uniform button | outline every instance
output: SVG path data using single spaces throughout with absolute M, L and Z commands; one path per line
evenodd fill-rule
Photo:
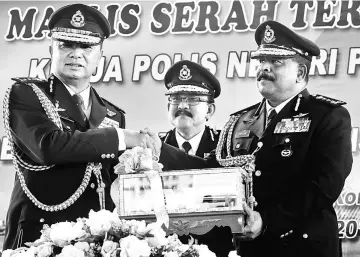
M 236 149 L 240 148 L 240 144 L 238 142 L 235 147 Z
M 306 232 L 304 235 L 303 233 L 303 238 L 306 239 L 308 238 L 308 234 Z
M 257 145 L 258 147 L 262 147 L 263 146 L 263 142 L 258 142 Z
M 289 137 L 288 139 L 287 137 L 285 140 L 285 143 L 289 143 L 290 141 Z
M 258 169 L 255 173 L 256 176 L 261 176 L 261 171 L 259 170 Z
M 284 237 L 284 234 L 283 234 L 279 237 L 282 238 Z
M 95 188 L 95 184 L 93 183 L 91 183 L 90 186 L 93 190 Z
M 111 158 L 115 158 L 115 154 L 113 152 L 111 155 Z
M 103 154 L 101 156 L 102 159 L 106 158 L 106 156 L 107 155 Z
M 293 232 L 293 230 L 290 230 L 289 233 L 292 234 Z
M 45 221 L 44 218 L 41 218 L 40 221 L 42 223 Z
M 110 158 L 110 154 L 107 154 L 106 157 L 109 158 Z

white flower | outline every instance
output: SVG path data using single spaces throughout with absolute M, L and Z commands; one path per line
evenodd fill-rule
M 95 213 L 92 209 L 89 214 L 89 218 L 86 222 L 86 223 L 89 227 L 92 235 L 95 235 L 102 236 L 112 228 L 112 224 L 117 223 L 119 223 L 119 219 L 117 214 L 114 211 L 113 213 L 107 210 L 101 210 Z
M 72 245 L 66 245 L 62 250 L 62 252 L 56 257 L 85 257 L 85 255 L 84 251 L 81 250 Z
M 4 257 L 11 257 L 14 252 L 14 250 L 10 249 L 5 250 L 3 251 L 1 256 Z
M 207 245 L 192 245 L 192 247 L 196 249 L 199 253 L 199 256 L 202 257 L 216 257 L 216 256 L 213 252 L 209 250 Z
M 47 257 L 51 255 L 52 253 L 53 248 L 52 243 L 48 242 L 46 242 L 42 244 L 37 247 L 37 252 L 38 250 L 37 257 Z
M 36 248 L 35 247 L 27 248 L 23 247 L 15 250 L 11 253 L 11 257 L 35 257 Z
M 139 240 L 137 237 L 133 236 L 133 235 L 120 239 L 120 247 L 122 250 L 120 256 L 123 257 L 149 257 L 150 253 L 150 248 L 145 240 Z
M 83 237 L 86 233 L 83 229 L 83 225 L 82 223 L 60 222 L 52 225 L 51 228 L 50 235 L 50 239 L 58 246 L 63 247 L 70 244 L 71 241 Z
M 77 242 L 73 245 L 80 250 L 84 251 L 85 253 L 89 251 L 90 247 L 91 246 L 87 243 L 89 242 Z
M 107 241 L 109 240 L 105 241 L 104 242 L 101 249 L 101 253 L 103 257 L 111 256 L 115 254 L 115 252 L 119 246 L 118 243 L 111 241 Z
M 179 257 L 177 253 L 178 252 L 170 251 L 172 252 L 168 252 L 164 253 L 164 257 Z
M 147 225 L 147 229 L 149 229 L 149 234 L 153 235 L 153 237 L 147 237 L 145 238 L 148 243 L 151 247 L 162 246 L 167 244 L 166 233 L 161 227 L 162 226 L 158 223 L 151 223 Z

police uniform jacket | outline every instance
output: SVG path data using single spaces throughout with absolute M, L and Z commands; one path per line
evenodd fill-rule
M 53 81 L 54 93 L 49 93 L 49 82 L 36 80 L 26 79 L 19 80 L 13 85 L 9 101 L 11 133 L 18 152 L 23 160 L 33 165 L 56 165 L 49 169 L 41 171 L 30 171 L 20 168 L 25 178 L 25 182 L 31 193 L 42 203 L 48 205 L 57 205 L 68 199 L 77 189 L 81 185 L 85 172 L 87 162 L 102 162 L 101 174 L 105 185 L 105 207 L 110 210 L 114 208 L 109 192 L 110 185 L 115 177 L 111 166 L 117 162 L 118 152 L 118 136 L 115 128 L 111 127 L 97 129 L 104 119 L 110 119 L 112 124 L 124 129 L 125 123 L 124 112 L 112 104 L 101 98 L 93 87 L 90 94 L 92 105 L 88 124 L 83 120 L 80 112 L 65 86 L 55 77 Z M 18 176 L 16 176 L 7 216 L 4 249 L 20 247 L 25 242 L 32 242 L 39 238 L 43 224 L 51 224 L 63 221 L 74 221 L 79 217 L 87 217 L 91 208 L 95 211 L 100 209 L 99 197 L 96 190 L 98 186 L 97 180 L 93 174 L 88 185 L 82 195 L 74 203 L 64 210 L 52 212 L 42 210 L 34 205 L 25 194 L 21 186 Z M 59 129 L 48 117 L 31 87 L 30 83 L 35 83 L 57 107 L 63 129 Z
M 230 251 L 235 250 L 232 241 L 232 235 L 231 231 L 229 227 L 215 227 L 210 231 L 203 235 L 198 235 L 192 234 L 192 237 L 198 240 L 198 244 L 204 244 L 208 245 L 209 249 L 217 255 L 217 257 L 227 257 Z M 203 158 L 208 156 L 212 151 L 216 149 L 219 137 L 219 131 L 214 131 L 208 126 L 206 126 L 196 153 L 196 156 Z M 177 142 L 175 133 L 177 133 L 175 129 L 168 131 L 166 135 L 160 138 L 163 142 L 175 147 L 179 147 Z M 181 243 L 187 244 L 190 238 L 189 234 L 184 236 L 180 236 L 179 239 L 183 242 Z
M 211 152 L 213 150 L 217 147 L 217 145 L 219 137 L 219 132 L 221 131 L 216 131 L 212 129 L 208 126 L 205 126 L 205 129 L 200 142 L 199 146 L 197 150 L 196 155 L 202 158 L 207 157 Z M 168 131 L 165 136 L 160 137 L 160 138 L 163 142 L 173 146 L 175 147 L 179 147 L 176 138 L 176 129 L 175 129 Z
M 350 116 L 347 110 L 339 105 L 340 101 L 321 96 L 312 96 L 304 89 L 300 97 L 296 96 L 286 104 L 282 110 L 277 114 L 265 129 L 266 110 L 263 102 L 234 114 L 239 116 L 232 135 L 232 156 L 252 153 L 258 145 L 263 145 L 256 154 L 256 171 L 253 175 L 253 192 L 258 204 L 255 208 L 261 215 L 265 229 L 262 234 L 252 241 L 241 241 L 236 234 L 234 238 L 238 254 L 243 257 L 276 256 L 315 256 L 334 257 L 339 256 L 339 245 L 337 219 L 333 205 L 340 194 L 346 178 L 351 170 L 352 163 L 351 140 L 351 125 Z M 217 166 L 214 155 L 207 161 L 187 156 L 163 143 L 161 157 L 161 161 L 167 168 L 172 169 L 180 164 L 187 166 L 192 165 L 199 168 Z M 296 127 L 291 129 L 290 126 L 298 124 L 294 119 L 302 119 L 310 121 L 309 127 Z M 289 125 L 283 126 L 287 120 Z M 274 132 L 278 125 L 278 133 Z

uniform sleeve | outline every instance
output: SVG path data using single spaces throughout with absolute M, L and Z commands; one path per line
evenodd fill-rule
M 303 219 L 309 219 L 311 215 L 327 208 L 332 208 L 333 203 L 337 200 L 343 188 L 346 178 L 351 171 L 352 165 L 351 130 L 351 122 L 349 112 L 343 107 L 332 108 L 333 109 L 326 113 L 316 129 L 314 134 L 311 139 L 311 144 L 305 160 L 302 165 L 302 172 L 304 172 L 303 181 L 300 181 L 298 185 L 276 206 L 261 213 L 262 218 L 267 227 L 266 233 L 274 233 L 281 234 L 297 227 Z
M 73 132 L 65 132 L 58 128 L 47 116 L 40 103 L 38 98 L 29 86 L 15 84 L 12 89 L 9 103 L 10 115 L 10 125 L 13 138 L 17 146 L 33 161 L 41 165 L 62 164 L 104 161 L 101 154 L 114 154 L 116 157 L 118 152 L 118 136 L 115 128 L 105 128 L 88 130 L 84 132 L 77 131 Z

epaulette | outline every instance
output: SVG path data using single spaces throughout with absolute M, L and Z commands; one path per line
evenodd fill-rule
M 261 102 L 258 103 L 253 105 L 241 110 L 231 114 L 231 116 L 236 115 L 242 114 L 249 111 L 250 110 L 257 108 L 261 103 Z
M 333 106 L 340 106 L 346 104 L 346 102 L 339 100 L 324 96 L 323 95 L 315 94 L 316 95 L 311 95 L 311 99 L 317 100 L 317 101 L 329 104 Z
M 124 114 L 126 114 L 125 111 L 120 108 L 107 100 L 101 97 L 102 100 L 111 106 L 118 111 Z
M 17 77 L 15 78 L 10 78 L 13 80 L 21 84 L 38 83 L 47 83 L 48 81 L 44 79 L 31 77 Z
M 167 140 L 169 136 L 172 131 L 171 129 L 170 131 L 166 132 L 158 132 L 158 135 L 162 142 L 166 142 L 166 140 Z

